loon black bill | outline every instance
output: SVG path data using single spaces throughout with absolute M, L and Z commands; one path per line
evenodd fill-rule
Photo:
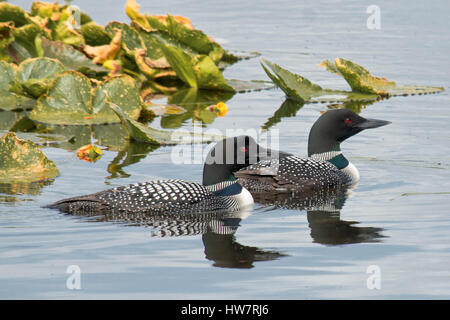
M 375 119 L 365 119 L 365 121 L 359 123 L 354 126 L 361 129 L 366 129 L 375 128 L 387 125 L 391 123 L 390 121 L 381 120 Z

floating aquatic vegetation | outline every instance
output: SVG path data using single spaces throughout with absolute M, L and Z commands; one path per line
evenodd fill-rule
M 297 100 L 300 102 L 335 102 L 358 101 L 369 101 L 378 99 L 378 95 L 374 94 L 368 94 L 356 92 L 338 91 L 339 90 L 324 89 L 320 86 L 297 74 L 292 73 L 276 64 L 272 63 L 266 59 L 262 59 L 262 66 L 269 77 L 289 98 Z
M 411 85 L 401 86 L 397 86 L 396 82 L 390 81 L 383 77 L 375 77 L 365 68 L 349 60 L 341 58 L 336 58 L 333 63 L 328 60 L 323 61 L 319 66 L 323 67 L 327 70 L 335 74 L 342 76 L 348 83 L 354 92 L 358 92 L 372 94 L 376 94 L 382 97 L 405 95 L 422 94 L 436 93 L 444 90 L 444 87 L 417 86 Z
M 15 71 L 16 67 L 4 61 L 0 61 L 0 109 L 7 110 L 30 109 L 35 104 L 35 100 L 10 91 L 9 86 L 10 83 L 14 83 L 15 79 Z
M 138 119 L 141 109 L 141 100 L 136 83 L 131 77 L 124 75 L 111 78 L 101 83 L 97 86 L 93 87 L 89 79 L 82 74 L 74 71 L 66 71 L 56 77 L 49 88 L 47 93 L 39 98 L 36 105 L 29 116 L 33 120 L 45 123 L 73 125 L 114 123 L 119 122 L 119 118 L 110 109 L 105 101 L 106 95 L 110 97 L 110 101 L 120 106 L 125 113 L 132 119 Z
M 227 86 L 219 69 L 214 67 L 221 62 L 234 63 L 240 58 L 229 53 L 202 31 L 194 28 L 192 22 L 184 17 L 167 15 L 165 16 L 140 14 L 138 4 L 133 0 L 129 0 L 126 5 L 125 10 L 131 21 L 130 25 L 113 21 L 105 27 L 97 24 L 88 16 L 78 8 L 67 4 L 61 5 L 57 3 L 33 2 L 30 13 L 12 4 L 0 3 L 0 58 L 20 63 L 28 58 L 45 56 L 59 59 L 69 69 L 80 71 L 80 62 L 91 71 L 105 73 L 110 69 L 117 73 L 122 72 L 141 80 L 142 76 L 151 79 L 168 76 L 173 78 L 178 76 L 172 68 L 180 70 L 180 65 L 172 66 L 167 62 L 163 49 L 167 46 L 175 47 L 191 57 L 197 63 L 193 65 L 187 64 L 186 69 L 200 64 L 196 69 L 197 84 L 201 88 L 205 87 L 219 89 L 234 90 Z
M 102 157 L 102 152 L 100 148 L 94 145 L 91 144 L 80 147 L 77 151 L 77 155 L 79 159 L 88 162 L 95 162 Z
M 169 132 L 155 129 L 144 125 L 128 117 L 117 105 L 110 103 L 109 106 L 117 115 L 126 129 L 129 139 L 156 145 L 170 145 L 192 143 L 207 143 L 221 140 L 225 137 L 221 135 L 207 134 L 194 132 L 180 131 Z
M 36 99 L 46 92 L 52 80 L 56 78 L 56 76 L 65 71 L 64 67 L 57 59 L 43 58 L 33 58 L 26 60 L 19 65 L 16 71 L 14 85 L 10 85 L 10 91 Z
M 282 89 L 289 98 L 297 100 L 301 102 L 342 102 L 367 101 L 374 101 L 383 97 L 406 95 L 434 93 L 444 91 L 444 87 L 414 86 L 397 86 L 395 82 L 389 81 L 385 78 L 375 77 L 370 74 L 365 68 L 350 61 L 340 58 L 336 58 L 334 64 L 327 60 L 323 61 L 319 66 L 324 67 L 329 71 L 335 74 L 343 76 L 353 90 L 351 92 L 338 90 L 324 89 L 318 85 L 299 75 L 282 68 L 279 65 L 272 63 L 265 59 L 262 60 L 262 66 L 269 77 L 276 85 Z
M 60 61 L 64 65 L 66 69 L 78 71 L 83 73 L 87 75 L 105 75 L 108 73 L 108 69 L 96 64 L 84 54 L 73 47 L 64 43 L 60 41 L 51 41 L 42 36 L 41 43 L 43 52 L 43 56 L 56 59 Z
M 0 163 L 2 164 L 0 167 L 0 183 L 29 182 L 45 180 L 55 177 L 60 173 L 53 162 L 47 158 L 36 144 L 30 141 L 19 139 L 14 132 L 9 132 L 0 137 Z

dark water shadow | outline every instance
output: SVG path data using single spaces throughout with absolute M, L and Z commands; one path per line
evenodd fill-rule
M 147 157 L 148 154 L 154 151 L 160 147 L 155 145 L 132 141 L 128 141 L 128 143 L 119 151 L 114 159 L 108 164 L 107 171 L 111 174 L 105 178 L 108 179 L 123 178 L 131 176 L 122 169 L 125 167 L 137 163 Z
M 313 242 L 325 245 L 338 245 L 362 243 L 381 242 L 385 236 L 380 233 L 385 229 L 374 227 L 360 227 L 358 221 L 346 221 L 341 218 L 341 213 L 348 195 L 349 190 L 346 188 L 332 188 L 315 191 L 301 192 L 281 192 L 259 193 L 252 193 L 255 202 L 263 205 L 269 210 L 280 209 L 286 209 L 303 211 L 307 211 L 307 219 L 311 230 L 310 234 Z
M 286 99 L 281 105 L 274 113 L 266 122 L 262 127 L 262 130 L 268 130 L 275 125 L 281 122 L 283 118 L 295 117 L 300 109 L 304 107 L 305 103 L 296 100 L 290 99 Z M 327 109 L 333 109 L 344 108 L 352 111 L 358 114 L 369 105 L 373 104 L 378 101 L 376 100 L 372 101 L 351 101 L 343 103 L 336 103 L 327 105 Z
M 127 226 L 143 226 L 151 229 L 151 237 L 177 237 L 202 235 L 202 241 L 204 248 L 205 258 L 214 262 L 213 267 L 234 268 L 253 268 L 255 262 L 276 260 L 287 255 L 274 250 L 264 250 L 257 247 L 243 245 L 236 241 L 235 234 L 240 225 L 242 219 L 248 215 L 248 211 L 242 211 L 230 213 L 216 213 L 218 212 L 195 214 L 185 214 L 181 215 L 173 214 L 151 214 L 131 212 L 109 212 L 101 215 L 84 213 L 81 215 L 91 222 L 113 222 L 123 224 Z
M 286 99 L 281 105 L 275 112 L 272 117 L 270 117 L 262 127 L 263 130 L 268 130 L 272 127 L 278 123 L 282 121 L 283 118 L 291 117 L 295 117 L 297 113 L 304 105 L 304 103 L 300 102 L 290 99 Z

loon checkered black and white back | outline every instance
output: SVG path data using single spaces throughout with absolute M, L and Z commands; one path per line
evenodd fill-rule
M 50 208 L 56 208 L 63 212 L 74 214 L 89 214 L 96 213 L 100 214 L 115 211 L 152 213 L 179 214 L 213 212 L 228 212 L 245 208 L 253 205 L 253 199 L 250 193 L 238 183 L 232 173 L 262 159 L 259 155 L 266 156 L 266 149 L 262 148 L 249 136 L 240 136 L 225 139 L 217 143 L 209 152 L 203 168 L 203 184 L 181 180 L 162 180 L 139 183 L 114 188 L 88 195 L 65 199 L 59 201 L 48 206 Z
M 266 159 L 242 169 L 235 173 L 240 184 L 251 192 L 262 192 L 276 190 L 310 190 L 340 186 L 346 186 L 357 183 L 360 177 L 358 169 L 341 153 L 340 143 L 352 136 L 366 129 L 381 127 L 390 123 L 389 121 L 364 118 L 347 109 L 334 109 L 326 112 L 319 117 L 310 130 L 308 142 L 308 158 L 301 158 L 285 152 L 279 152 L 278 158 Z

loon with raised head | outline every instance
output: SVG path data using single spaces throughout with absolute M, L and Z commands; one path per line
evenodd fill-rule
M 389 121 L 364 118 L 347 109 L 334 109 L 326 112 L 319 117 L 310 130 L 308 142 L 308 158 L 302 158 L 280 151 L 278 156 L 271 159 L 265 159 L 240 170 L 234 174 L 241 185 L 251 192 L 261 192 L 277 190 L 314 190 L 322 188 L 350 185 L 358 182 L 360 177 L 358 169 L 342 154 L 340 144 L 350 137 L 366 129 L 381 127 L 390 123 Z
M 259 155 L 266 157 L 267 150 L 259 146 L 254 139 L 248 136 L 240 136 L 225 139 L 217 143 L 208 153 L 203 170 L 203 184 L 181 180 L 159 180 L 118 187 L 88 195 L 63 199 L 46 207 L 58 209 L 63 212 L 74 214 L 84 214 L 118 212 L 130 212 L 180 214 L 214 212 L 228 212 L 242 209 L 253 205 L 253 199 L 250 193 L 238 183 L 232 173 L 262 159 Z

